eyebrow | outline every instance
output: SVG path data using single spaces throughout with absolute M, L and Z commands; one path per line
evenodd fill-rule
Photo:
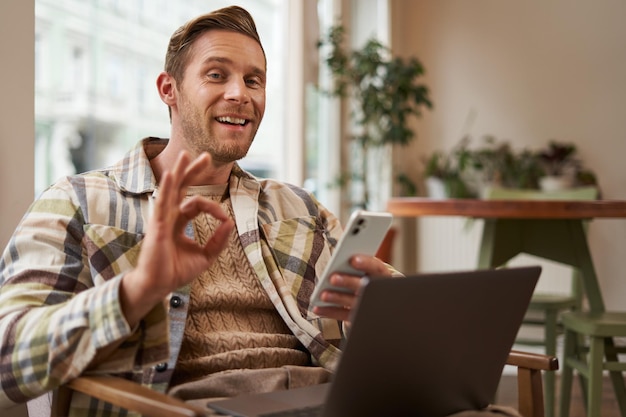
M 230 59 L 225 57 L 215 56 L 211 56 L 213 57 L 209 57 L 203 61 L 203 64 L 208 64 L 214 62 L 222 63 L 227 64 L 231 64 L 235 63 Z M 257 75 L 260 76 L 265 77 L 266 75 L 266 71 L 261 68 L 258 67 L 253 65 L 252 68 L 252 73 Z

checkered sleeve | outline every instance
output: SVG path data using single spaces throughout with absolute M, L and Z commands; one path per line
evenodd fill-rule
M 162 346 L 165 332 L 157 325 L 143 324 L 137 329 L 130 329 L 123 315 L 119 300 L 119 287 L 122 274 L 111 260 L 136 256 L 137 245 L 122 245 L 123 239 L 106 240 L 107 233 L 96 233 L 84 220 L 84 205 L 78 204 L 69 187 L 52 187 L 35 201 L 21 222 L 0 259 L 0 407 L 28 400 L 57 387 L 92 367 L 99 352 L 113 345 L 117 347 L 115 354 L 97 366 L 108 371 L 134 368 L 142 343 Z M 153 323 L 165 322 L 165 312 L 153 315 Z

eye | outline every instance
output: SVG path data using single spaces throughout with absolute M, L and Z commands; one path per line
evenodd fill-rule
M 246 78 L 246 83 L 249 87 L 254 88 L 262 88 L 263 86 L 262 80 L 258 77 L 252 77 L 247 79 Z
M 223 74 L 219 72 L 215 71 L 213 71 L 208 73 L 207 72 L 207 77 L 213 80 L 219 80 L 223 78 Z

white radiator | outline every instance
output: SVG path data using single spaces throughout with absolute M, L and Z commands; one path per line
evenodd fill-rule
M 435 217 L 429 217 L 419 218 L 416 225 L 417 261 L 417 269 L 421 272 L 450 271 L 454 270 L 475 269 L 478 261 L 478 252 L 483 225 L 482 220 L 474 220 L 461 217 L 451 217 L 447 216 Z M 564 265 L 525 254 L 520 254 L 507 265 L 511 266 L 532 265 L 541 265 L 543 269 L 536 291 L 564 294 L 570 293 L 572 269 Z

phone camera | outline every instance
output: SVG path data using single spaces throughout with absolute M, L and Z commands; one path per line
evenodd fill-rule
M 365 223 L 365 219 L 359 219 L 357 222 L 356 226 L 354 227 L 352 231 L 352 235 L 357 235 L 360 231 L 363 226 L 364 228 Z

